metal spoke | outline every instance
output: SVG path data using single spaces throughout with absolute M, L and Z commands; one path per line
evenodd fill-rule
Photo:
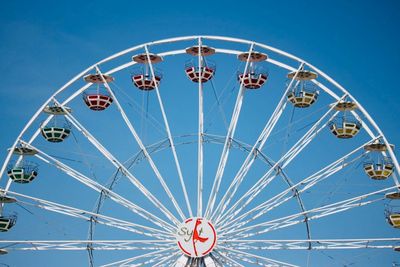
M 168 253 L 174 249 L 171 248 L 168 248 L 164 249 L 156 251 L 143 254 L 133 257 L 115 262 L 103 265 L 100 266 L 102 267 L 121 266 L 123 266 L 134 261 L 151 257 L 156 257 L 167 254 Z
M 338 113 L 338 110 L 324 123 L 324 121 L 332 111 L 335 105 L 332 105 L 328 110 L 296 143 L 288 152 L 284 155 L 253 185 L 251 189 L 246 192 L 221 218 L 225 218 L 217 222 L 217 226 L 224 223 L 235 216 L 249 204 L 274 178 L 278 176 L 280 171 L 286 167 L 313 139 L 319 134 Z M 345 97 L 343 95 L 342 99 Z
M 173 234 L 169 234 L 162 231 L 154 228 L 133 223 L 122 220 L 108 216 L 76 208 L 66 205 L 53 202 L 35 197 L 29 196 L 19 193 L 8 191 L 8 195 L 10 195 L 22 198 L 28 199 L 34 203 L 18 200 L 19 203 L 32 206 L 43 209 L 49 211 L 89 221 L 94 217 L 97 224 L 98 223 L 128 231 L 133 232 L 138 234 L 161 239 L 173 239 Z
M 245 89 L 244 84 L 244 79 L 242 79 L 240 85 L 240 86 L 235 104 L 232 114 L 231 121 L 227 132 L 225 141 L 218 166 L 209 198 L 207 206 L 205 213 L 205 217 L 209 217 L 213 209 L 215 204 L 216 198 L 222 179 L 225 167 L 228 159 L 231 141 L 234 135 L 242 106 Z M 248 54 L 249 53 L 244 70 L 246 74 L 249 66 L 251 51 L 252 53 L 255 44 L 251 44 Z
M 299 266 L 295 265 L 275 260 L 265 257 L 251 253 L 242 251 L 240 250 L 224 246 L 220 247 L 228 251 L 233 252 L 231 253 L 237 257 L 239 257 L 244 261 L 246 261 L 246 259 L 254 259 L 259 260 L 255 262 L 261 263 L 260 261 L 264 262 L 265 264 L 260 266 L 267 266 L 292 267 L 297 267 Z M 250 263 L 255 263 L 254 261 L 250 261 Z
M 218 251 L 214 252 L 217 253 L 221 258 L 226 259 L 224 260 L 229 262 L 225 262 L 230 266 L 241 267 L 246 267 L 235 260 L 230 256 L 228 256 L 228 253 L 223 253 Z M 224 250 L 226 249 L 222 248 L 220 249 Z
M 179 222 L 175 216 L 163 205 L 161 201 L 154 196 L 130 171 L 109 152 L 82 124 L 80 124 L 77 120 L 71 113 L 64 109 L 66 112 L 66 117 L 69 122 L 88 139 L 88 141 L 94 145 L 104 157 L 108 159 L 115 167 L 120 169 L 128 179 L 137 189 L 141 191 L 144 196 L 148 199 L 169 219 L 176 224 L 179 224 Z
M 310 239 L 302 240 L 248 240 L 220 240 L 219 242 L 227 246 L 232 246 L 237 249 L 242 250 L 250 250 L 254 251 L 259 250 L 310 250 L 308 249 L 317 250 L 331 250 L 354 249 L 393 249 L 398 246 L 398 242 L 400 242 L 400 238 L 366 238 L 364 239 L 316 239 L 308 240 Z
M 174 253 L 173 253 L 168 256 L 164 256 L 162 260 L 161 260 L 157 263 L 153 265 L 153 267 L 160 266 L 165 266 L 165 263 L 175 257 L 181 253 L 178 251 Z M 169 266 L 168 264 L 167 266 Z
M 175 146 L 168 121 L 162 100 L 157 83 L 155 79 L 155 73 L 150 57 L 149 51 L 147 45 L 146 45 L 144 46 L 149 66 L 153 81 L 155 85 L 155 89 L 160 108 L 163 118 L 168 137 L 169 140 L 171 145 L 171 148 L 173 155 L 179 178 L 184 195 L 186 203 L 190 216 L 191 218 L 193 215 L 185 184 L 180 165 Z
M 120 104 L 117 98 L 109 86 L 99 68 L 96 65 L 96 69 L 102 79 L 105 86 L 115 102 L 120 113 L 134 138 L 140 147 L 148 161 L 152 169 L 156 175 L 164 190 L 173 204 L 180 216 L 183 221 L 186 218 L 170 190 L 155 164 L 153 160 L 142 141 L 138 135 L 131 122 L 127 116 L 124 110 Z
M 21 142 L 31 148 L 37 150 L 39 154 L 35 155 L 36 157 L 49 164 L 59 169 L 68 175 L 73 178 L 92 189 L 100 193 L 102 192 L 106 193 L 108 197 L 118 204 L 123 206 L 142 217 L 160 227 L 171 232 L 175 231 L 174 227 L 146 210 L 140 207 L 126 199 L 114 192 L 94 181 L 53 157 L 50 156 L 44 152 L 37 148 L 21 140 Z
M 363 157 L 363 154 L 354 158 L 355 159 L 350 159 L 353 155 L 364 149 L 364 146 L 373 142 L 378 138 L 369 141 L 362 145 L 330 164 L 313 174 L 307 177 L 296 184 L 286 189 L 280 193 L 253 208 L 247 212 L 227 222 L 223 227 L 225 230 L 234 229 L 238 228 L 256 219 L 270 211 L 275 208 L 283 204 L 294 197 L 291 192 L 295 191 L 297 195 L 298 194 L 302 193 L 315 185 L 347 167 Z M 247 216 L 251 216 L 245 222 L 244 218 L 249 217 Z M 229 225 L 234 225 L 230 227 Z
M 171 246 L 175 241 L 153 240 L 79 240 L 0 240 L 0 247 L 7 247 L 8 250 L 16 250 L 27 251 L 32 250 L 36 251 L 53 250 L 59 250 L 74 251 L 85 250 L 89 247 L 94 250 L 107 251 L 124 251 L 147 250 L 161 250 Z
M 220 202 L 215 211 L 211 217 L 212 221 L 217 213 L 219 216 L 213 221 L 218 221 L 233 197 L 244 178 L 247 174 L 256 158 L 259 150 L 261 151 L 283 112 L 286 106 L 287 102 L 287 94 L 292 87 L 292 85 L 296 78 L 298 73 L 303 67 L 303 62 L 299 67 L 294 76 L 291 80 L 283 94 L 276 108 L 273 113 L 270 117 L 263 130 L 240 168 Z
M 197 216 L 202 218 L 203 210 L 203 197 L 202 199 L 203 193 L 203 143 L 204 123 L 203 100 L 203 98 L 202 69 L 203 62 L 202 57 L 202 52 L 201 45 L 202 47 L 201 37 L 198 40 L 199 53 L 198 54 L 198 69 L 199 73 L 198 90 L 198 103 L 199 107 L 198 114 L 198 170 L 197 203 Z
M 246 227 L 229 231 L 224 231 L 220 233 L 220 236 L 229 236 L 232 238 L 242 237 L 246 238 L 275 230 L 302 223 L 304 223 L 304 219 L 298 219 L 306 214 L 309 221 L 325 217 L 334 214 L 346 211 L 354 208 L 368 205 L 385 199 L 385 197 L 372 198 L 375 196 L 380 195 L 398 187 L 394 186 L 388 188 L 387 188 L 352 198 L 344 200 L 309 210 L 291 215 L 269 221 Z

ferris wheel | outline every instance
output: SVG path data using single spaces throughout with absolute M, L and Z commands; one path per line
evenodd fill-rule
M 17 253 L 70 252 L 68 261 L 93 266 L 172 266 L 176 267 L 203 266 L 311 266 L 330 253 L 352 256 L 353 251 L 362 250 L 400 252 L 400 239 L 394 234 L 400 223 L 400 186 L 398 179 L 400 168 L 392 145 L 362 105 L 342 86 L 322 71 L 302 59 L 270 46 L 252 41 L 218 36 L 189 36 L 155 41 L 135 46 L 108 57 L 82 71 L 53 94 L 30 119 L 11 146 L 0 172 L 0 256 L 5 258 Z

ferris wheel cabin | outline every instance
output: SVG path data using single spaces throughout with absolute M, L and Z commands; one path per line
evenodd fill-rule
M 298 70 L 300 71 L 291 72 L 287 75 L 288 79 L 295 79 L 296 83 L 292 90 L 289 91 L 287 95 L 288 100 L 296 107 L 301 108 L 305 108 L 309 107 L 316 102 L 318 97 L 319 93 L 316 89 L 316 85 L 310 82 L 318 77 L 317 73 L 311 71 L 305 70 Z
M 330 129 L 333 134 L 338 138 L 342 139 L 346 139 L 353 138 L 359 132 L 362 127 L 361 122 L 356 118 L 350 114 L 347 113 L 354 110 L 358 108 L 355 103 L 351 102 L 340 102 L 335 105 L 335 110 L 341 111 L 342 114 L 337 116 L 335 120 L 330 123 Z
M 244 72 L 238 73 L 238 80 L 241 85 L 248 89 L 258 89 L 262 87 L 266 82 L 268 78 L 268 72 L 261 67 L 256 65 L 257 62 L 262 62 L 266 61 L 268 57 L 266 54 L 258 52 L 252 52 L 250 53 L 246 52 L 238 55 L 238 60 L 249 63 L 247 70 Z
M 376 180 L 384 180 L 388 178 L 393 172 L 394 166 L 392 162 L 390 161 L 383 161 L 385 162 L 377 163 L 368 163 L 364 164 L 364 169 L 368 176 Z
M 156 89 L 159 85 L 162 78 L 162 75 L 160 71 L 155 69 L 154 67 L 150 68 L 149 64 L 152 65 L 163 61 L 162 57 L 155 54 L 140 54 L 132 57 L 132 60 L 138 63 L 143 65 L 143 66 L 135 70 L 131 76 L 131 80 L 136 87 L 141 90 L 148 91 Z M 154 72 L 154 77 L 153 75 Z
M 69 128 L 65 127 L 50 126 L 46 126 L 40 129 L 43 137 L 48 141 L 54 143 L 59 143 L 64 141 L 69 135 L 71 131 Z
M 38 169 L 36 164 L 29 162 L 22 161 L 17 165 L 10 165 L 7 170 L 7 174 L 9 178 L 11 178 L 14 182 L 22 184 L 26 184 L 31 182 L 37 177 L 38 173 Z
M 389 224 L 393 226 L 395 228 L 400 228 L 400 213 L 391 213 L 393 214 L 389 214 L 387 218 Z
M 192 81 L 198 83 L 200 79 L 203 84 L 213 78 L 216 69 L 214 64 L 210 63 L 209 63 L 205 66 L 203 66 L 199 67 L 197 63 L 192 60 L 189 61 L 185 63 L 185 72 L 188 78 Z
M 199 46 L 194 46 L 186 49 L 186 53 L 193 56 L 199 56 L 199 53 L 201 53 L 200 58 L 200 67 L 199 64 L 199 60 L 190 60 L 186 62 L 185 67 L 185 72 L 188 78 L 192 81 L 197 83 L 201 80 L 202 84 L 206 82 L 213 78 L 216 68 L 215 64 L 210 62 L 206 62 L 204 58 L 205 56 L 209 56 L 215 53 L 215 49 L 211 47 L 205 46 L 201 46 L 199 50 Z
M 101 111 L 106 109 L 112 104 L 113 100 L 111 96 L 106 88 L 104 88 L 104 83 L 110 83 L 114 81 L 114 79 L 112 76 L 104 74 L 100 75 L 101 74 L 89 74 L 84 77 L 84 79 L 87 83 L 91 83 L 95 85 L 95 87 L 88 90 L 83 94 L 83 98 L 85 103 L 91 110 L 96 111 Z
M 0 216 L 0 232 L 6 232 L 8 231 L 15 225 L 16 221 L 16 216 Z
M 387 151 L 387 146 L 383 143 L 377 142 L 364 146 L 364 149 L 370 153 L 375 158 L 372 160 L 364 163 L 364 169 L 368 176 L 373 179 L 378 180 L 384 180 L 391 176 L 394 170 L 394 164 L 390 158 L 382 155 L 383 152 Z

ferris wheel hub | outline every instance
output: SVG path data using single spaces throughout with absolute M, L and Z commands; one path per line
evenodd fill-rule
M 186 220 L 178 226 L 176 237 L 177 243 L 181 251 L 186 255 L 190 257 L 196 258 L 203 257 L 209 254 L 213 250 L 216 245 L 217 241 L 217 237 L 215 229 L 212 223 L 204 218 L 198 217 L 193 217 Z

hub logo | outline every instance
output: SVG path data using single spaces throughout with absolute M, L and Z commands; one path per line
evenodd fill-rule
M 216 244 L 217 237 L 216 236 L 216 232 L 213 225 L 207 220 L 202 218 L 191 218 L 186 220 L 186 221 L 179 225 L 176 236 L 178 245 L 182 252 L 191 257 L 202 257 L 206 255 L 212 251 Z

